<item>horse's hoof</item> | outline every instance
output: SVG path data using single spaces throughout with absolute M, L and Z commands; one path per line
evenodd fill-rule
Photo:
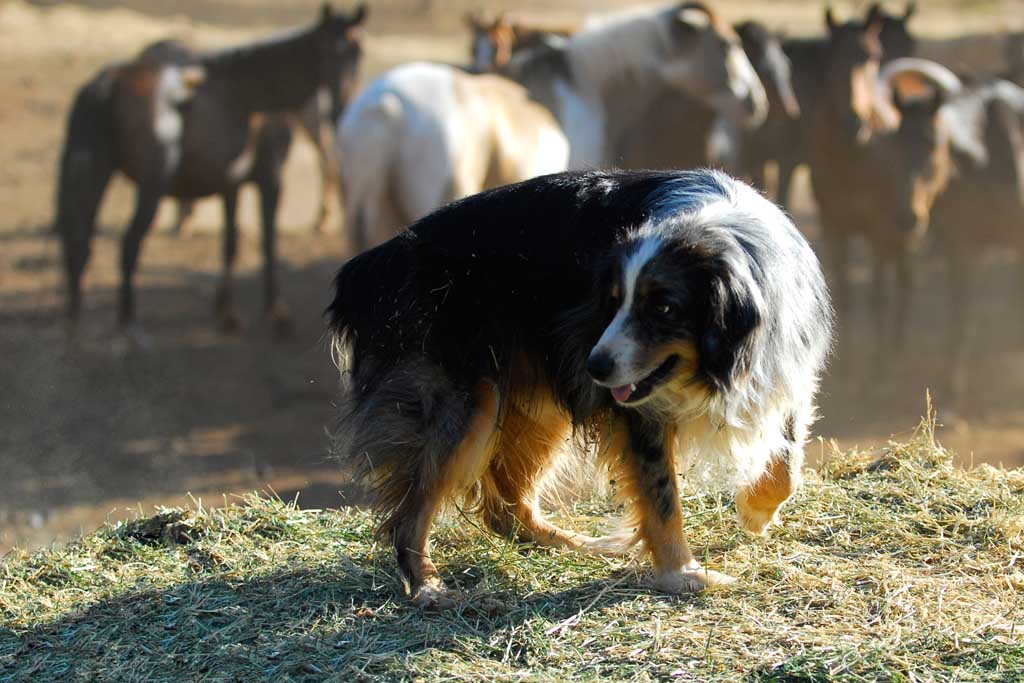
M 326 211 L 321 211 L 313 226 L 313 233 L 320 235 L 328 234 L 329 222 L 330 224 L 329 215 Z
M 143 328 L 137 323 L 123 323 L 119 325 L 117 337 L 121 343 L 119 349 L 115 344 L 115 350 L 126 351 L 144 351 L 152 348 L 152 340 L 150 336 L 144 332 Z
M 658 591 L 674 594 L 691 594 L 732 584 L 736 581 L 734 577 L 698 566 L 694 568 L 688 568 L 661 573 L 654 578 L 654 586 Z
M 243 325 L 241 317 L 237 311 L 232 308 L 219 311 L 218 315 L 219 319 L 219 325 L 220 331 L 226 334 L 236 334 L 242 331 Z
M 285 336 L 289 335 L 292 329 L 292 324 L 290 311 L 287 305 L 280 301 L 273 304 L 267 311 L 267 317 L 278 336 Z

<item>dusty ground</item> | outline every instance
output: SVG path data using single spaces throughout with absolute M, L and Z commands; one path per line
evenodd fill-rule
M 18 1 L 0 4 L 0 348 L 0 552 L 14 544 L 37 545 L 90 529 L 108 515 L 123 516 L 128 508 L 178 502 L 187 492 L 215 504 L 226 494 L 264 488 L 314 507 L 337 505 L 341 476 L 323 457 L 336 376 L 323 342 L 320 313 L 327 301 L 330 278 L 345 256 L 341 230 L 318 236 L 310 232 L 320 180 L 309 145 L 297 144 L 289 161 L 282 218 L 283 288 L 294 312 L 295 333 L 280 341 L 259 318 L 258 261 L 254 196 L 244 197 L 240 298 L 249 323 L 239 337 L 215 332 L 209 305 L 217 275 L 219 207 L 211 201 L 200 205 L 192 237 L 169 235 L 167 206 L 145 247 L 140 272 L 140 312 L 153 345 L 146 352 L 128 351 L 113 335 L 118 236 L 131 208 L 131 189 L 123 182 L 111 187 L 101 218 L 102 230 L 88 275 L 83 347 L 68 355 L 61 326 L 57 245 L 49 233 L 55 168 L 67 109 L 74 89 L 106 61 L 125 57 L 152 40 L 175 35 L 206 46 L 227 45 L 307 20 L 319 3 L 308 0 L 284 4 L 268 0 L 142 0 L 123 10 L 104 0 L 44 7 Z M 1024 319 L 1013 261 L 996 261 L 981 296 L 983 324 L 975 363 L 972 408 L 939 436 L 968 462 L 1024 463 Z M 912 352 L 891 382 L 858 402 L 841 398 L 842 390 L 826 382 L 818 431 L 825 440 L 873 448 L 895 432 L 912 428 L 924 411 L 925 391 L 940 369 L 941 273 L 932 268 L 919 287 Z M 467 49 L 459 18 L 466 9 L 499 3 L 434 0 L 432 11 L 419 12 L 420 0 L 374 1 L 364 74 L 369 76 L 392 64 L 421 57 L 460 62 Z M 929 3 L 914 28 L 932 35 L 1019 26 L 1020 2 Z M 816 31 L 820 17 L 805 2 L 718 2 L 731 19 L 754 15 L 798 34 Z M 553 3 L 532 1 L 517 3 L 524 13 L 560 21 L 576 19 L 583 12 L 626 4 L 614 1 Z M 805 194 L 796 218 L 813 237 L 814 211 Z M 857 338 L 868 344 L 871 329 L 861 324 Z

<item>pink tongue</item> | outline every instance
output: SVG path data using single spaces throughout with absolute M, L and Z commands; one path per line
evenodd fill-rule
M 627 401 L 633 392 L 632 385 L 627 385 L 623 386 L 617 387 L 611 389 L 611 393 L 614 399 L 618 402 L 623 403 Z

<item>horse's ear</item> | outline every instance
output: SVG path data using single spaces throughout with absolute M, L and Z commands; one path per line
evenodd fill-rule
M 916 11 L 917 6 L 915 1 L 911 0 L 907 5 L 903 17 L 903 21 L 906 22 L 913 16 Z
M 321 7 L 320 22 L 323 26 L 329 23 L 333 17 L 333 8 L 329 2 L 324 2 Z
M 711 24 L 711 16 L 705 9 L 693 6 L 686 6 L 679 10 L 676 14 L 677 21 L 698 31 L 702 31 L 708 28 Z
M 831 33 L 837 27 L 837 22 L 834 15 L 831 5 L 827 5 L 825 11 L 825 20 L 826 26 Z
M 875 3 L 869 10 L 864 22 L 863 31 L 870 41 L 875 41 L 879 40 L 885 23 L 885 17 L 879 5 Z
M 880 31 L 884 17 L 880 3 L 876 2 L 869 6 L 869 8 L 865 16 L 864 24 L 867 31 Z
M 362 1 L 355 9 L 349 21 L 349 26 L 357 26 L 362 24 L 366 21 L 369 11 L 366 3 Z

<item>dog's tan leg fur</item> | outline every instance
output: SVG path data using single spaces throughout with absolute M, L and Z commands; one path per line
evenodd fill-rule
M 501 423 L 495 454 L 483 479 L 481 509 L 485 522 L 497 534 L 508 537 L 513 536 L 545 546 L 583 547 L 593 542 L 592 538 L 559 528 L 544 519 L 539 507 L 539 488 L 570 433 L 569 419 L 549 397 L 529 404 L 524 404 L 510 398 Z
M 497 393 L 493 386 L 486 384 L 477 388 L 476 395 L 476 411 L 459 446 L 438 472 L 434 473 L 430 482 L 423 482 L 408 494 L 417 498 L 404 504 L 411 513 L 396 526 L 393 537 L 398 563 L 404 579 L 408 582 L 412 599 L 418 606 L 443 609 L 454 606 L 459 596 L 446 588 L 429 554 L 429 534 L 432 523 L 444 500 L 476 482 L 486 466 L 493 448 L 496 430 L 498 407 Z
M 697 592 L 710 587 L 731 583 L 734 579 L 724 574 L 702 568 L 692 553 L 684 536 L 682 511 L 678 493 L 676 465 L 673 449 L 674 443 L 674 428 L 668 427 L 663 430 L 660 445 L 648 444 L 641 449 L 625 424 L 619 424 L 613 431 L 613 440 L 608 446 L 611 450 L 610 457 L 621 454 L 613 469 L 624 498 L 632 502 L 637 535 L 651 554 L 654 567 L 654 586 L 660 590 L 672 593 Z
M 753 485 L 741 488 L 738 492 L 736 498 L 737 511 L 742 525 L 746 530 L 754 534 L 764 534 L 771 523 L 777 523 L 778 509 L 793 495 L 799 484 L 799 472 L 791 472 L 791 466 L 785 455 L 775 454 L 770 461 L 766 470 Z

